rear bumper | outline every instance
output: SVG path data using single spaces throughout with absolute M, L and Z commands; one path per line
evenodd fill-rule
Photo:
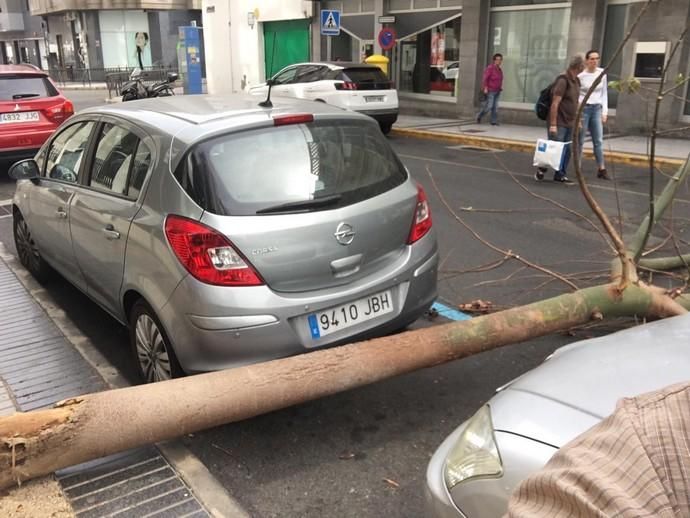
M 56 127 L 44 129 L 28 128 L 22 131 L 0 132 L 0 158 L 6 159 L 11 158 L 28 158 L 33 156 L 43 144 L 54 132 Z
M 34 157 L 40 148 L 28 148 L 26 149 L 18 149 L 8 150 L 0 149 L 0 161 L 12 163 L 22 160 Z
M 398 109 L 381 109 L 379 110 L 358 110 L 358 112 L 371 117 L 381 124 L 388 124 L 392 125 L 396 122 L 398 117 L 399 111 Z
M 222 369 L 270 360 L 386 334 L 401 329 L 418 318 L 430 307 L 437 295 L 437 282 L 438 253 L 435 237 L 432 232 L 409 249 L 407 260 L 401 268 L 352 287 L 343 287 L 307 293 L 278 293 L 265 286 L 241 288 L 241 297 L 230 295 L 227 289 L 203 285 L 190 276 L 181 283 L 159 315 L 184 370 L 189 373 Z M 319 339 L 312 339 L 306 318 L 309 314 L 353 301 L 383 291 L 390 290 L 394 303 L 393 312 L 339 331 Z

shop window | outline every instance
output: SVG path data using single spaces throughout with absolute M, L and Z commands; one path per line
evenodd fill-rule
M 608 66 L 607 77 L 609 81 L 616 81 L 621 79 L 622 63 L 621 55 L 612 61 L 613 54 L 625 36 L 626 18 L 628 5 L 609 5 L 607 8 L 603 45 L 601 55 L 601 66 Z M 616 89 L 609 89 L 608 94 L 608 99 L 609 109 L 616 109 L 619 93 Z
M 635 50 L 634 75 L 638 78 L 661 78 L 665 61 L 667 44 L 664 42 L 637 42 Z
M 503 62 L 504 81 L 501 101 L 533 104 L 542 89 L 553 81 L 556 76 L 564 70 L 567 65 L 567 48 L 570 18 L 570 7 L 558 8 L 531 9 L 512 11 L 496 11 L 491 13 L 488 57 L 500 52 L 504 57 Z
M 461 21 L 459 17 L 452 20 L 436 26 L 431 29 L 415 35 L 401 42 L 400 50 L 401 54 L 399 90 L 421 93 L 448 96 L 455 95 L 459 68 L 459 52 Z
M 148 16 L 144 11 L 131 11 L 113 10 L 113 11 L 99 11 L 99 23 L 101 38 L 101 46 L 103 54 L 104 67 L 128 67 L 151 66 L 152 62 L 149 37 Z

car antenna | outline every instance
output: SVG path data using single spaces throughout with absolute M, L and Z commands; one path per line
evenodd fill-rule
M 270 99 L 271 92 L 271 88 L 275 81 L 271 78 L 266 81 L 268 87 L 267 98 L 263 101 L 259 103 L 259 106 L 266 108 L 270 108 L 274 106 L 273 105 Z M 270 68 L 271 74 L 273 71 L 273 63 L 275 54 L 276 32 L 274 32 L 272 47 L 272 52 L 271 57 Z

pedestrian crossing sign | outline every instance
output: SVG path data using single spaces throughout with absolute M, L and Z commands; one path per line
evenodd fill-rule
M 321 34 L 328 36 L 336 36 L 340 34 L 340 10 L 321 10 Z

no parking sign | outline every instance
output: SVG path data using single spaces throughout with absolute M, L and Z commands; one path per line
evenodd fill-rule
M 389 50 L 393 48 L 396 43 L 396 35 L 395 31 L 391 28 L 382 28 L 378 35 L 378 42 L 380 46 L 383 50 Z

